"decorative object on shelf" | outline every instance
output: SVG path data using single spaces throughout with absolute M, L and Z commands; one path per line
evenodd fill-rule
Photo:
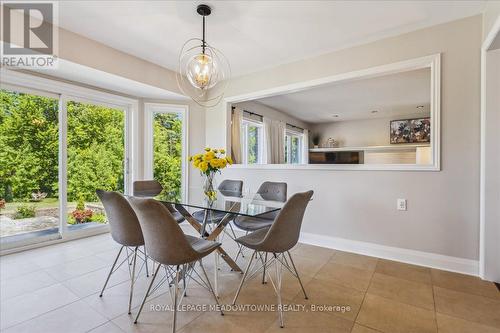
M 338 147 L 339 144 L 338 141 L 337 141 L 330 137 L 330 139 L 329 137 L 326 143 L 326 148 L 333 148 Z
M 430 119 L 429 117 L 425 118 L 410 119 L 398 120 L 392 120 L 390 123 L 390 144 L 411 143 L 430 143 L 431 130 Z
M 319 148 L 319 144 L 320 144 L 321 137 L 319 133 L 314 133 L 311 138 L 314 148 Z
M 216 197 L 217 189 L 215 182 L 215 176 L 217 172 L 220 173 L 228 164 L 230 165 L 233 163 L 231 158 L 225 155 L 225 149 L 214 149 L 207 147 L 204 153 L 197 154 L 190 157 L 188 161 L 192 162 L 194 167 L 200 170 L 200 172 L 204 179 L 203 191 L 206 198 L 209 202 L 215 201 Z
M 229 63 L 225 56 L 217 49 L 209 45 L 205 39 L 205 18 L 211 14 L 211 9 L 208 5 L 200 4 L 197 8 L 197 13 L 202 16 L 202 38 L 193 38 L 186 41 L 181 50 L 178 63 L 179 67 L 176 76 L 179 89 L 186 95 L 198 104 L 205 107 L 212 107 L 218 104 L 222 99 L 231 72 Z

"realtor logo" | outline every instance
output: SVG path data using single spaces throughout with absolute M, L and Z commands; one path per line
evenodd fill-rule
M 9 67 L 38 68 L 54 68 L 57 64 L 56 50 L 57 42 L 57 32 L 56 11 L 57 3 L 53 2 L 28 2 L 18 1 L 14 2 L 2 1 L 1 8 L 2 13 L 1 36 L 2 41 L 1 58 L 1 65 Z

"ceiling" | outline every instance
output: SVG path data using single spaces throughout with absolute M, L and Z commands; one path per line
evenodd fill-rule
M 259 99 L 255 101 L 288 114 L 305 122 L 316 123 L 388 117 L 395 118 L 399 117 L 428 116 L 430 111 L 430 69 L 426 68 L 372 78 L 341 82 L 292 93 Z M 424 106 L 418 109 L 417 106 Z
M 213 7 L 212 15 L 207 18 L 207 41 L 226 55 L 231 65 L 234 77 L 355 45 L 480 13 L 485 1 L 204 1 Z M 60 1 L 59 6 L 59 25 L 67 29 L 122 51 L 176 71 L 179 50 L 187 39 L 201 36 L 201 20 L 195 10 L 200 1 Z

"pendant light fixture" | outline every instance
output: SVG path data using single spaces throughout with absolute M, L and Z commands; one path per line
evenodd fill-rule
M 218 104 L 222 99 L 227 82 L 230 77 L 230 66 L 225 56 L 218 50 L 207 43 L 205 39 L 205 18 L 211 14 L 211 9 L 208 5 L 202 4 L 197 7 L 197 13 L 202 16 L 202 39 L 197 38 L 189 39 L 182 47 L 179 58 L 179 66 L 177 74 L 177 82 L 180 90 L 198 104 L 205 107 L 212 107 Z

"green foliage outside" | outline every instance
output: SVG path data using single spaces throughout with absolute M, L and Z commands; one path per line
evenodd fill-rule
M 170 200 L 181 200 L 181 178 L 182 173 L 181 169 L 182 149 L 182 121 L 179 115 L 170 113 L 158 113 L 154 115 L 154 149 L 153 153 L 154 167 L 154 178 L 161 183 L 164 189 L 162 193 L 158 196 L 159 199 Z
M 31 193 L 39 191 L 47 193 L 45 201 L 58 200 L 58 158 L 59 148 L 58 111 L 58 100 L 46 97 L 0 90 L 0 199 L 4 198 L 10 204 L 26 212 L 25 206 L 17 203 L 31 200 Z M 107 107 L 71 101 L 67 105 L 68 193 L 68 202 L 78 202 L 77 210 L 85 210 L 85 202 L 99 202 L 94 190 L 100 189 L 124 192 L 123 158 L 124 154 L 124 111 Z M 182 120 L 178 115 L 158 113 L 154 118 L 154 176 L 165 188 L 159 198 L 166 199 L 181 199 Z M 94 214 L 90 220 L 97 222 L 105 222 L 104 214 Z M 74 222 L 74 218 L 70 216 L 69 223 Z
M 18 206 L 16 212 L 14 216 L 14 219 L 18 219 L 29 218 L 35 217 L 36 213 L 36 210 L 34 205 L 23 204 L 23 205 Z
M 248 164 L 253 164 L 257 163 L 258 149 L 259 151 L 258 142 L 259 128 L 255 126 L 248 126 Z
M 95 222 L 104 224 L 107 222 L 106 217 L 107 216 L 103 213 L 95 213 L 87 220 L 83 222 Z M 67 223 L 71 225 L 73 225 L 77 224 L 75 217 L 70 214 L 68 216 Z
M 32 192 L 38 191 L 45 192 L 51 197 L 58 197 L 58 153 L 59 149 L 58 126 L 58 99 L 0 90 L 0 198 L 5 198 L 7 202 L 30 200 Z M 98 200 L 95 194 L 96 189 L 114 190 L 123 191 L 124 115 L 122 111 L 106 107 L 69 101 L 67 105 L 68 123 L 68 201 L 84 200 L 93 202 Z

